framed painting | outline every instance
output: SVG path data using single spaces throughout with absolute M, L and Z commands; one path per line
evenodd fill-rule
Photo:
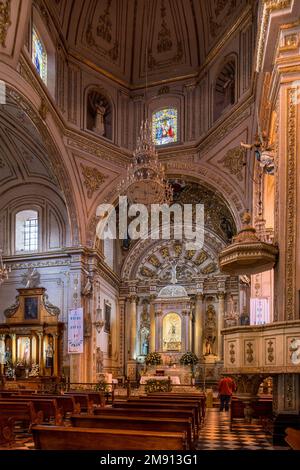
M 104 310 L 104 330 L 106 333 L 110 333 L 111 329 L 111 305 L 107 303 L 105 303 Z
M 24 302 L 24 320 L 38 320 L 38 297 L 25 297 Z

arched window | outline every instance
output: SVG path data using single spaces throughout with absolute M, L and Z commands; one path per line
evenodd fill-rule
M 43 43 L 36 29 L 33 26 L 32 33 L 32 60 L 39 75 L 45 84 L 47 84 L 47 53 Z
M 235 103 L 236 99 L 236 94 L 235 90 L 236 86 L 236 77 L 235 62 L 233 58 L 223 67 L 217 78 L 215 83 L 214 98 L 214 120 L 217 120 L 221 115 L 225 109 L 231 106 Z
M 152 139 L 155 145 L 163 145 L 177 142 L 178 138 L 178 113 L 176 108 L 168 108 L 156 111 L 152 114 Z
M 39 223 L 38 212 L 33 210 L 24 210 L 16 213 L 15 234 L 15 248 L 16 252 L 30 252 L 37 251 L 39 247 Z

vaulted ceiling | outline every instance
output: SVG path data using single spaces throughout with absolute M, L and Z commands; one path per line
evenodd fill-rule
M 208 54 L 242 13 L 249 3 L 254 3 L 254 0 L 84 0 L 45 0 L 49 11 L 61 35 L 70 54 L 82 59 L 119 79 L 136 86 L 145 86 L 146 77 L 152 81 L 194 74 L 204 62 Z

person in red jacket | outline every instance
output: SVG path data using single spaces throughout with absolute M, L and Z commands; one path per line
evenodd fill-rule
M 229 406 L 231 398 L 232 395 L 235 390 L 236 392 L 236 385 L 232 378 L 222 375 L 218 385 L 218 388 L 220 400 L 220 411 L 223 411 L 225 407 L 225 411 L 229 411 Z

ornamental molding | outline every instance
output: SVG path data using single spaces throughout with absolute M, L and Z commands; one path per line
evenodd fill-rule
M 228 150 L 225 155 L 222 159 L 217 162 L 220 164 L 222 164 L 225 169 L 229 171 L 230 174 L 236 176 L 239 182 L 244 180 L 245 157 L 245 149 L 238 146 Z
M 80 164 L 82 173 L 84 179 L 83 183 L 87 190 L 87 196 L 90 200 L 95 192 L 100 189 L 100 188 L 105 181 L 108 177 L 107 175 L 103 175 L 97 168 L 84 165 L 82 163 Z
M 285 289 L 286 293 L 285 300 L 285 311 L 287 320 L 293 320 L 295 313 L 296 285 L 295 272 L 296 258 L 296 211 L 297 207 L 296 194 L 296 105 L 298 88 L 289 88 L 287 91 L 287 151 L 286 186 L 287 190 L 286 213 L 286 247 L 285 270 Z
M 10 17 L 11 9 L 10 10 L 11 4 L 11 0 L 5 0 L 7 1 L 2 0 L 4 1 L 0 1 L 0 45 L 4 48 L 6 48 L 6 42 L 7 32 L 9 28 L 11 25 L 11 21 Z
M 292 6 L 293 0 L 264 0 L 263 5 L 263 11 L 261 16 L 260 27 L 258 34 L 258 43 L 256 65 L 256 71 L 258 72 L 261 70 L 266 41 L 268 28 L 269 23 L 272 12 L 289 8 Z

